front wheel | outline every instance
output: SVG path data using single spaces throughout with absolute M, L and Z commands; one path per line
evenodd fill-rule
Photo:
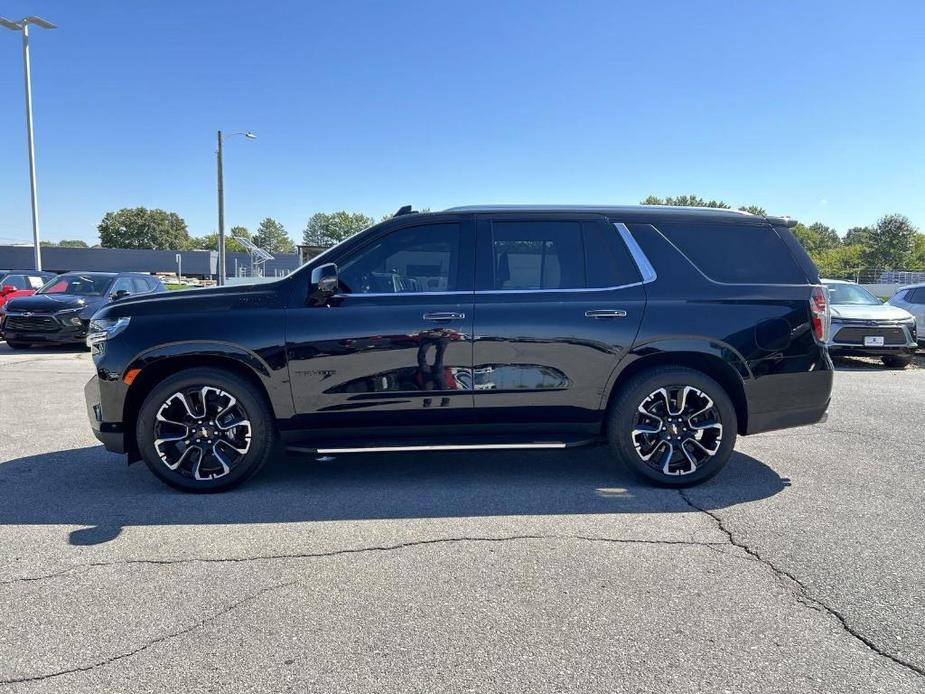
M 14 350 L 20 350 L 28 348 L 31 345 L 28 343 L 15 341 L 11 341 L 7 340 L 6 342 L 9 347 Z
M 168 485 L 188 492 L 212 492 L 223 491 L 239 484 L 257 472 L 267 461 L 272 451 L 274 435 L 272 415 L 263 395 L 253 384 L 233 373 L 218 369 L 205 368 L 185 370 L 166 378 L 149 393 L 140 409 L 136 426 L 137 445 L 142 457 L 154 474 Z
M 720 471 L 728 461 L 734 448 L 737 431 L 736 413 L 729 396 L 719 384 L 704 373 L 685 367 L 662 367 L 640 373 L 631 379 L 617 396 L 608 413 L 607 433 L 611 449 L 615 456 L 640 476 L 664 486 L 685 487 L 705 481 Z

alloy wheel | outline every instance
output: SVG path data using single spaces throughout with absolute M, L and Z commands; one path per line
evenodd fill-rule
M 154 430 L 154 447 L 160 459 L 167 468 L 198 481 L 212 480 L 227 476 L 247 453 L 251 444 L 252 427 L 246 411 L 239 401 L 228 392 L 213 386 L 194 386 L 175 392 L 164 401 L 157 412 Z
M 679 476 L 692 474 L 716 455 L 722 442 L 723 428 L 719 411 L 715 403 L 704 391 L 689 385 L 672 385 L 660 388 L 650 393 L 638 406 L 633 421 L 632 442 L 641 460 L 654 469 L 666 475 Z

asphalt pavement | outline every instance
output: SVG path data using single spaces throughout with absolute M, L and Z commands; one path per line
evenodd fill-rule
M 82 388 L 93 372 L 89 356 L 81 350 L 12 351 L 0 345 L 0 692 L 48 692 L 925 692 L 925 369 L 897 371 L 866 367 L 839 370 L 830 420 L 823 425 L 741 439 L 729 467 L 707 484 L 681 492 L 648 487 L 611 463 L 606 448 L 465 454 L 341 456 L 329 462 L 282 456 L 243 488 L 213 496 L 186 495 L 166 488 L 141 464 L 129 466 L 97 445 L 86 424 Z

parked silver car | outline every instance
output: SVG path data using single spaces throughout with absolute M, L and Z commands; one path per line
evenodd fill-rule
M 905 310 L 912 314 L 916 319 L 918 331 L 918 341 L 921 346 L 925 347 L 925 283 L 921 283 L 900 288 L 888 301 L 887 303 Z
M 861 286 L 851 282 L 823 279 L 823 283 L 828 287 L 831 310 L 831 328 L 827 345 L 831 356 L 879 356 L 885 365 L 894 368 L 904 368 L 910 363 L 917 348 L 916 318 L 905 309 L 884 303 Z

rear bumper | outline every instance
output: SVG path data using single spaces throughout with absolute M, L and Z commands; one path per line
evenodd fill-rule
M 751 364 L 755 377 L 744 385 L 748 406 L 748 419 L 745 434 L 754 434 L 781 429 L 815 424 L 825 420 L 831 398 L 833 379 L 833 368 L 828 353 L 821 347 L 817 358 L 811 361 L 801 358 L 766 360 Z

